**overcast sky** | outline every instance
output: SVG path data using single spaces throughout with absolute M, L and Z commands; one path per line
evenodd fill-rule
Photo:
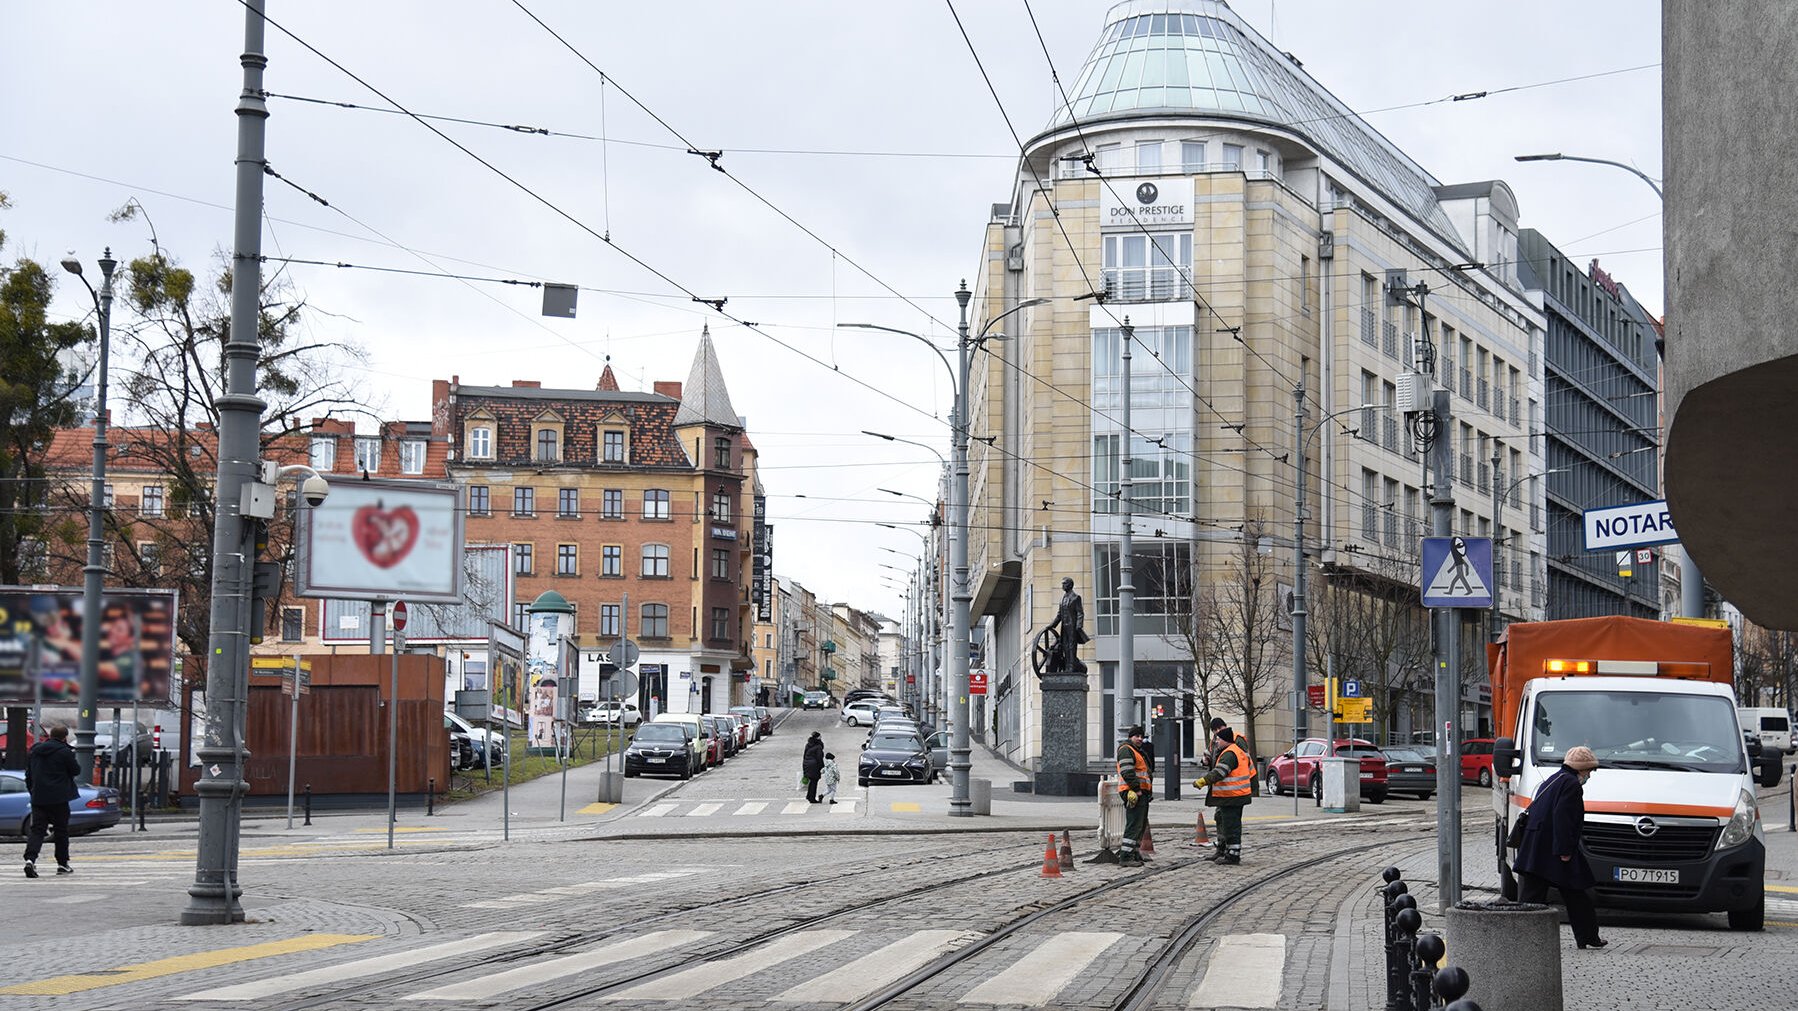
M 535 289 L 319 267 L 291 267 L 289 275 L 315 307 L 312 334 L 355 342 L 368 351 L 367 382 L 386 418 L 426 419 L 431 379 L 592 388 L 608 354 L 625 389 L 685 378 L 701 325 L 710 321 L 733 399 L 761 453 L 779 572 L 827 598 L 898 614 L 900 594 L 885 581 L 918 541 L 872 522 L 917 523 L 926 506 L 878 489 L 932 496 L 937 466 L 932 454 L 859 436 L 863 428 L 918 438 L 947 453 L 948 384 L 940 361 L 913 341 L 835 329 L 836 322 L 873 322 L 937 335 L 955 317 L 950 291 L 975 268 L 989 204 L 1009 199 L 1017 149 L 946 4 L 927 0 L 688 0 L 678 3 L 525 0 L 525 5 L 609 76 L 610 85 L 509 0 L 269 0 L 269 17 L 412 111 L 607 137 L 607 143 L 442 123 L 439 128 L 617 246 L 609 247 L 407 117 L 271 99 L 267 158 L 278 172 L 331 202 L 329 210 L 271 179 L 263 251 L 297 258 L 583 285 L 577 320 L 542 320 Z M 1626 161 L 1661 176 L 1659 5 L 1621 0 L 1441 4 L 1419 0 L 1247 0 L 1235 9 L 1444 183 L 1504 178 L 1518 194 L 1524 226 L 1542 229 L 1581 265 L 1595 257 L 1657 314 L 1662 304 L 1659 201 L 1637 179 L 1601 165 L 1513 163 L 1513 154 L 1554 151 Z M 0 185 L 15 207 L 0 216 L 11 256 L 95 258 L 108 243 L 122 259 L 147 251 L 143 225 L 108 223 L 106 214 L 135 196 L 151 213 L 163 244 L 188 266 L 207 267 L 229 245 L 243 8 L 230 0 L 97 1 L 8 5 L 0 52 Z M 1027 139 L 1048 123 L 1056 98 L 1023 0 L 957 0 L 955 5 L 1012 121 Z M 268 91 L 380 106 L 378 97 L 270 26 Z M 1071 88 L 1109 6 L 1094 0 L 1031 0 L 1057 70 Z M 825 365 L 721 318 L 622 255 L 625 251 Z M 87 312 L 86 292 L 63 283 L 58 306 L 70 318 Z M 753 194 L 684 149 L 715 149 Z M 755 197 L 757 193 L 841 251 L 838 257 Z M 1480 90 L 1485 99 L 1417 105 Z

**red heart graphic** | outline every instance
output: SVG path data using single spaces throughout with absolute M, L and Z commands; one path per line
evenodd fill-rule
M 352 520 L 352 536 L 359 549 L 370 562 L 382 568 L 391 568 L 407 557 L 419 537 L 419 525 L 414 511 L 409 505 L 386 511 L 378 503 L 357 509 Z

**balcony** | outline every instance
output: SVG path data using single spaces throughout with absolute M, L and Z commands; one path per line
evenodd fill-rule
M 1370 347 L 1377 347 L 1375 320 L 1375 314 L 1371 308 L 1363 307 L 1360 310 L 1360 334 L 1362 343 Z

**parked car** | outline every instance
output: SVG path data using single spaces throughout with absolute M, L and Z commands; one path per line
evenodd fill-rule
M 808 710 L 815 709 L 821 710 L 831 707 L 831 696 L 826 692 L 819 690 L 806 691 L 802 699 L 802 709 Z
M 1295 748 L 1273 759 L 1268 768 L 1267 784 L 1276 794 L 1295 789 L 1307 790 L 1315 795 L 1322 792 L 1321 758 L 1329 757 L 1356 757 L 1360 761 L 1360 795 L 1371 803 L 1383 803 L 1388 793 L 1388 771 L 1384 754 L 1371 742 L 1360 739 L 1329 739 L 1311 738 L 1300 742 Z
M 474 725 L 455 713 L 452 709 L 446 708 L 445 713 L 446 726 L 452 727 L 452 736 L 458 732 L 468 741 L 466 767 L 496 767 L 504 764 L 506 749 L 506 739 L 502 732 Z
M 110 787 L 99 787 L 78 783 L 79 796 L 70 802 L 70 834 L 88 834 L 117 824 L 121 816 L 119 791 Z M 23 771 L 0 770 L 0 833 L 26 835 L 29 831 L 30 801 Z
M 683 724 L 653 722 L 639 726 L 623 753 L 624 774 L 627 778 L 643 775 L 675 775 L 682 779 L 691 779 L 696 770 L 697 760 L 692 744 L 692 728 Z
M 750 743 L 758 742 L 764 734 L 762 720 L 755 707 L 746 705 L 744 706 L 732 706 L 729 711 L 732 715 L 741 718 L 747 726 Z
M 745 750 L 753 742 L 754 738 L 750 731 L 748 721 L 742 716 L 734 712 L 727 712 L 721 716 L 728 723 L 734 734 L 739 752 Z
M 842 721 L 850 726 L 872 726 L 876 718 L 876 713 L 879 707 L 878 703 L 866 699 L 846 704 L 842 711 Z
M 896 704 L 896 700 L 884 692 L 877 689 L 859 688 L 845 692 L 843 701 L 845 706 L 856 701 L 870 700 L 886 704 Z
M 10 747 L 10 732 L 8 722 L 4 719 L 0 719 L 0 753 L 4 753 L 6 749 Z M 32 728 L 27 724 L 23 729 L 24 747 L 27 751 L 36 743 L 37 737 Z
M 639 725 L 643 718 L 639 707 L 633 702 L 602 701 L 588 706 L 581 711 L 580 720 L 585 723 L 593 723 L 610 726 L 617 726 L 621 721 L 625 728 L 633 728 Z
M 923 740 L 911 733 L 876 734 L 864 747 L 858 766 L 857 778 L 858 784 L 865 787 L 875 782 L 929 783 L 935 780 L 938 771 L 931 757 L 930 750 Z
M 697 772 L 722 762 L 722 756 L 715 739 L 699 714 L 689 713 L 661 713 L 653 718 L 649 725 L 671 723 L 688 727 L 690 731 L 689 744 L 694 753 L 694 766 Z
M 1475 782 L 1484 787 L 1490 787 L 1493 780 L 1493 760 L 1494 738 L 1474 738 L 1462 741 L 1460 758 L 1462 783 Z
M 760 734 L 764 737 L 772 736 L 774 732 L 774 721 L 773 712 L 770 707 L 757 705 L 752 707 L 761 723 Z
M 1436 763 L 1434 753 L 1426 748 L 1395 746 L 1382 749 L 1386 755 L 1388 775 L 1388 791 L 1392 794 L 1404 793 L 1415 794 L 1420 800 L 1428 800 L 1436 790 Z
M 739 747 L 735 725 L 727 716 L 716 714 L 706 714 L 703 718 L 717 739 L 721 748 L 721 762 L 738 755 Z

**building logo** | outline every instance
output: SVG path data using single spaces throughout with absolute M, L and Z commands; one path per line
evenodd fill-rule
M 1159 197 L 1159 190 L 1153 182 L 1143 182 L 1136 189 L 1135 193 L 1137 201 L 1142 204 L 1154 204 Z
M 1194 186 L 1191 178 L 1164 177 L 1157 179 L 1140 179 L 1102 188 L 1100 200 L 1100 222 L 1103 227 L 1136 229 L 1146 225 L 1180 225 L 1193 223 Z

